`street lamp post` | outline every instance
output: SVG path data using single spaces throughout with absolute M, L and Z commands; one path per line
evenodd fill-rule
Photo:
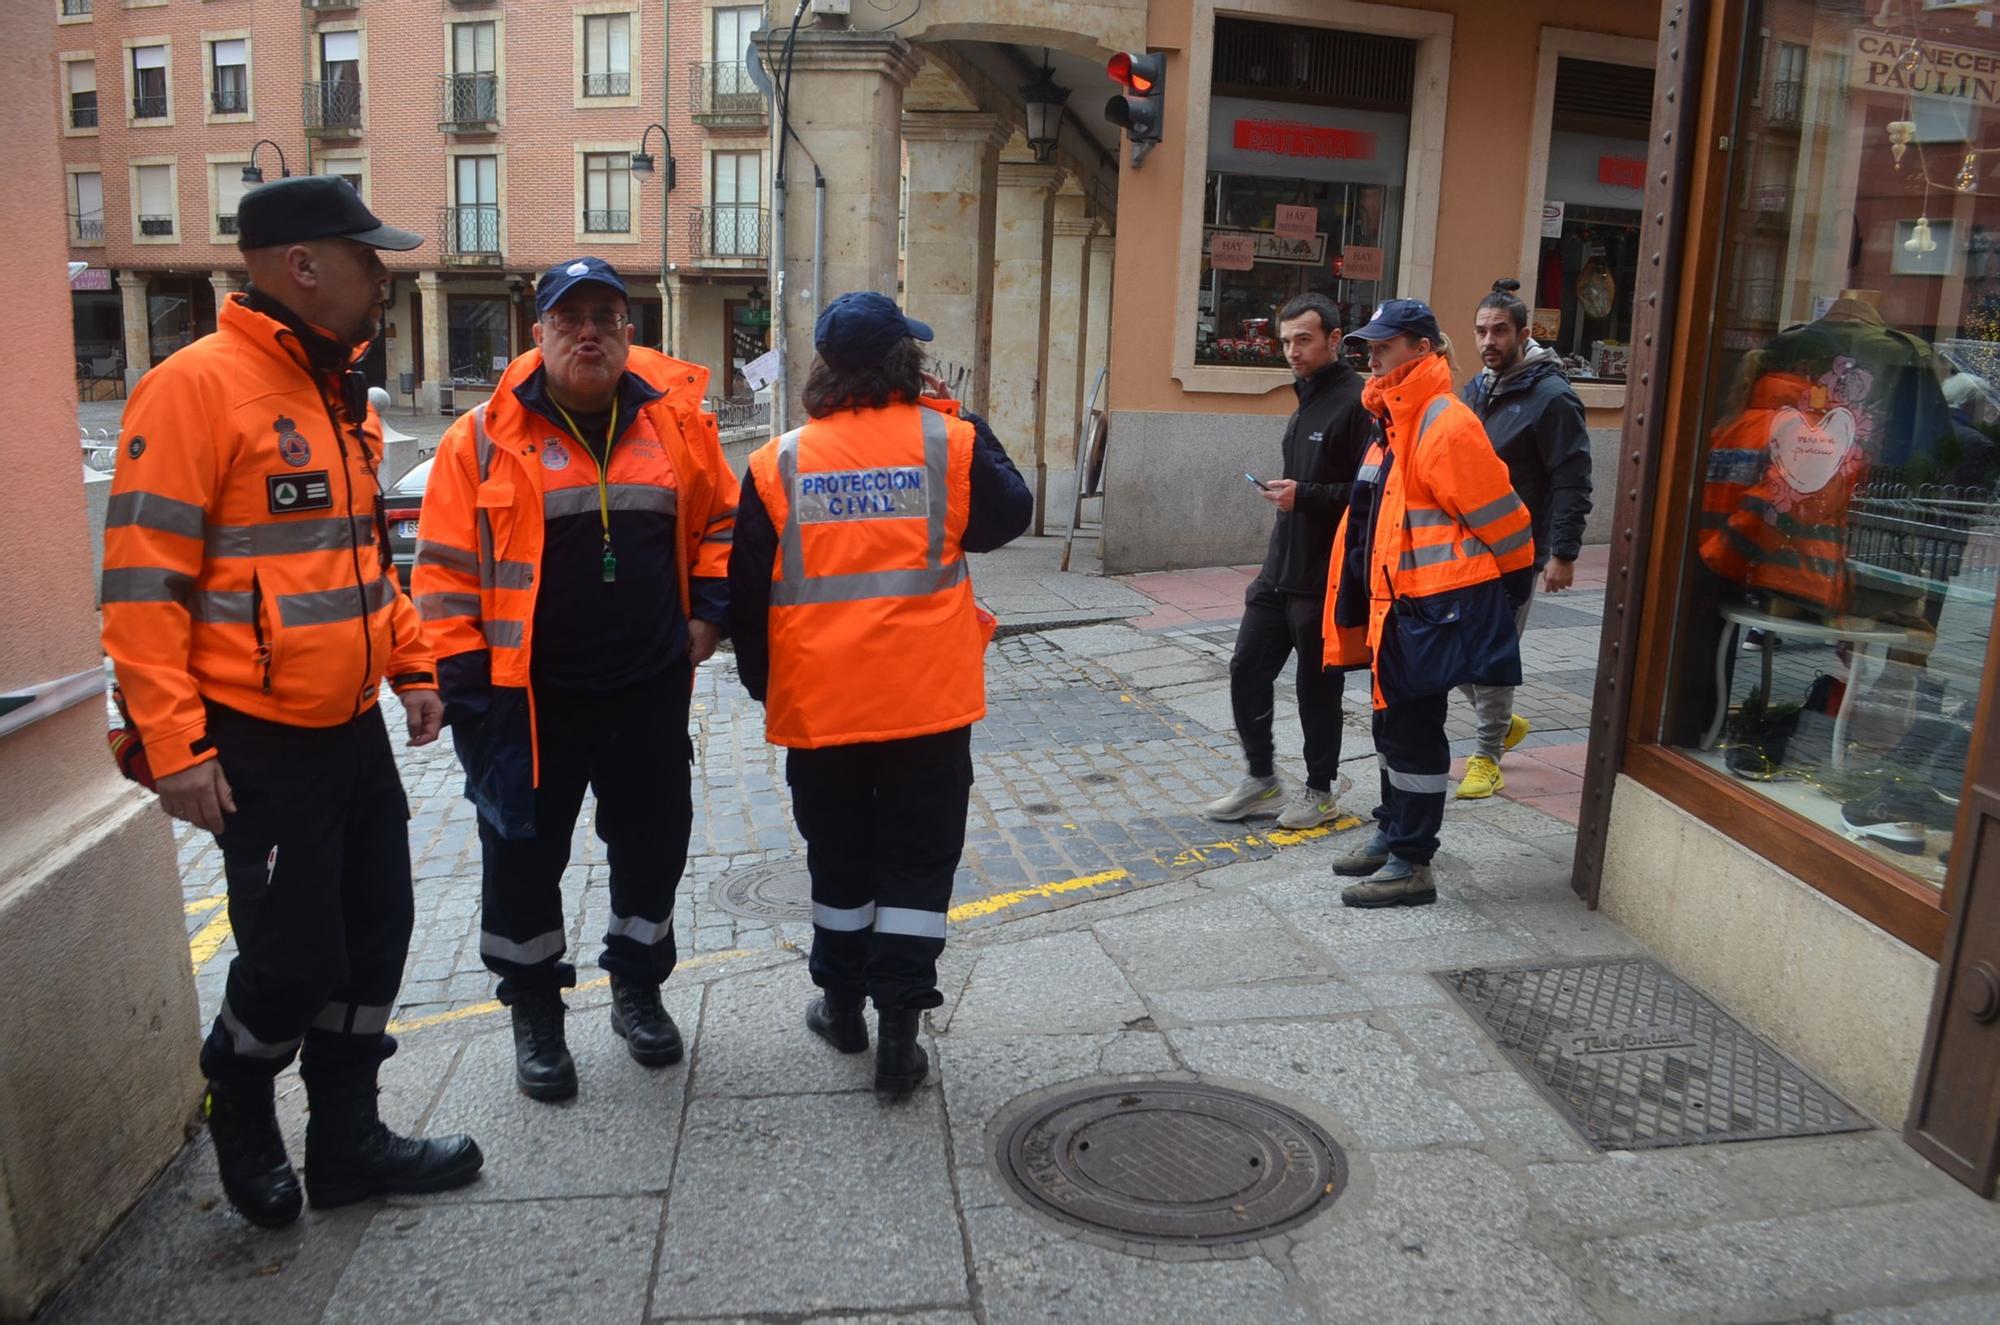
M 677 178 L 676 162 L 672 152 L 670 135 L 663 125 L 655 123 L 648 125 L 643 133 L 639 151 L 630 156 L 630 172 L 635 175 L 651 175 L 655 169 L 655 158 L 644 150 L 653 132 L 658 131 L 664 144 L 664 162 L 660 235 L 660 285 L 663 302 L 662 313 L 661 346 L 663 353 L 672 354 L 673 318 L 673 296 L 669 273 L 668 248 L 670 195 Z
M 281 177 L 290 177 L 290 172 L 286 164 L 281 147 L 272 140 L 265 139 L 253 144 L 249 161 L 243 169 L 241 177 L 243 183 L 254 186 L 264 183 L 264 172 L 256 165 L 257 151 L 264 146 L 270 146 L 278 155 L 281 173 Z

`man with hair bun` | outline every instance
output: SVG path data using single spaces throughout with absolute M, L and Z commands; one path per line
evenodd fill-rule
M 1563 373 L 1558 355 L 1528 336 L 1528 308 L 1518 296 L 1520 281 L 1502 278 L 1476 309 L 1474 334 L 1484 370 L 1466 382 L 1459 396 L 1479 417 L 1497 453 L 1507 465 L 1513 487 L 1530 511 L 1542 588 L 1551 593 L 1570 589 L 1591 502 L 1591 452 L 1582 404 Z M 1505 786 L 1499 760 L 1529 733 L 1529 721 L 1513 713 L 1514 687 L 1466 686 L 1463 692 L 1476 709 L 1479 749 L 1469 760 L 1456 794 L 1459 799 L 1486 799 Z M 1525 630 L 1532 601 L 1531 592 L 1516 608 L 1517 633 Z

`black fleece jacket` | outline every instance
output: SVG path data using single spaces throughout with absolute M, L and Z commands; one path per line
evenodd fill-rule
M 1363 377 L 1347 364 L 1337 360 L 1313 376 L 1293 383 L 1299 405 L 1289 420 L 1282 440 L 1282 477 L 1298 482 L 1293 512 L 1278 511 L 1260 576 L 1265 585 L 1281 593 L 1320 597 L 1326 592 L 1334 533 L 1347 507 L 1353 478 L 1367 450 L 1374 423 L 1361 402 Z

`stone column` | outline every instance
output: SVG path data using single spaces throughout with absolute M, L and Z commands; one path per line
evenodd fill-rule
M 906 111 L 901 119 L 909 173 L 903 306 L 910 315 L 931 325 L 937 337 L 927 351 L 944 370 L 964 370 L 959 398 L 983 415 L 989 411 L 994 266 L 993 260 L 1000 147 L 1007 135 L 1007 124 L 994 114 L 958 111 Z
M 210 276 L 210 282 L 214 292 L 218 314 L 230 294 L 241 290 L 245 287 L 246 274 L 227 270 L 212 270 Z
M 420 409 L 436 412 L 440 407 L 439 386 L 448 382 L 450 374 L 449 351 L 443 289 L 439 272 L 423 271 L 417 274 L 417 289 L 421 298 L 422 326 L 411 330 L 422 336 L 425 380 L 420 389 Z
M 996 435 L 1029 478 L 1036 496 L 1035 534 L 1043 533 L 1047 456 L 1041 404 L 1049 352 L 1049 289 L 1054 193 L 1064 174 L 1060 167 L 1004 162 L 999 167 L 994 262 L 991 409 L 989 418 Z
M 1097 232 L 1088 242 L 1088 288 L 1086 300 L 1086 324 L 1081 382 L 1080 409 L 1088 406 L 1090 392 L 1099 371 L 1109 365 L 1111 314 L 1115 244 L 1115 235 Z M 1099 412 L 1108 410 L 1109 381 L 1097 399 Z
M 116 281 L 121 293 L 125 366 L 125 384 L 128 394 L 151 364 L 150 323 L 148 296 L 148 278 L 144 272 L 119 272 Z
M 896 35 L 816 28 L 799 31 L 793 54 L 790 98 L 792 126 L 824 171 L 826 228 L 822 280 L 826 301 L 850 291 L 874 290 L 894 295 L 899 275 L 898 235 L 903 91 L 915 77 L 920 64 L 908 43 Z M 818 310 L 812 303 L 815 197 L 813 170 L 803 151 L 790 152 L 785 269 L 773 301 L 781 299 L 793 427 L 804 421 L 796 402 L 813 359 L 812 330 Z M 783 64 L 784 29 L 768 29 L 757 37 L 768 68 Z
M 1098 223 L 1087 214 L 1087 200 L 1071 181 L 1054 196 L 1051 231 L 1048 308 L 1049 328 L 1042 416 L 1047 469 L 1052 475 L 1048 488 L 1049 522 L 1054 528 L 1066 527 L 1073 490 L 1074 451 L 1085 369 L 1084 341 L 1086 325 L 1089 241 Z

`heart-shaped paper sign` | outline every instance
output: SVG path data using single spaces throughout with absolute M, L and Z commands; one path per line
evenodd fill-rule
M 1835 408 L 1820 416 L 1816 423 L 1796 409 L 1780 410 L 1770 430 L 1770 452 L 1787 484 L 1802 495 L 1819 492 L 1838 473 L 1854 443 L 1857 422 L 1846 408 Z

